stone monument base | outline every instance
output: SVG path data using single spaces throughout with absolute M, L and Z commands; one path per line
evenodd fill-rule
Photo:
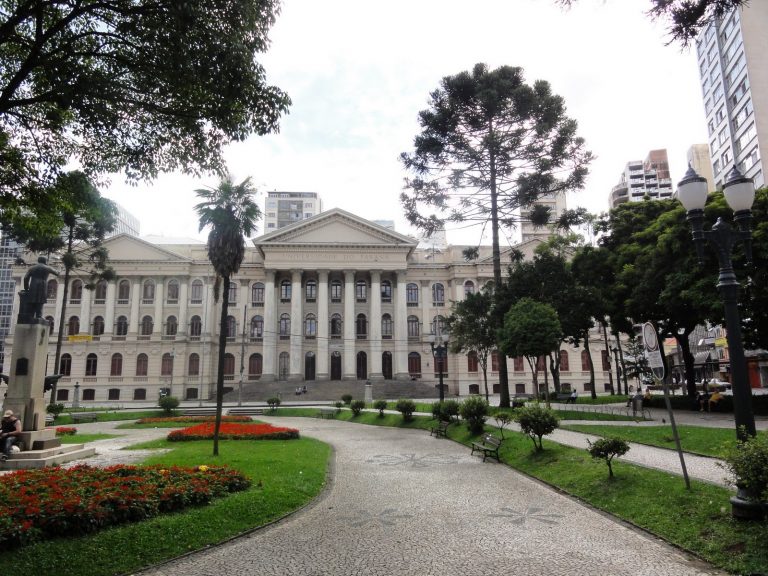
M 38 469 L 47 467 L 56 466 L 72 461 L 90 457 L 95 454 L 95 448 L 91 447 L 87 447 L 83 444 L 78 444 L 74 445 L 62 445 L 55 447 L 37 450 L 28 450 L 18 453 L 13 453 L 7 461 L 0 463 L 0 470 Z

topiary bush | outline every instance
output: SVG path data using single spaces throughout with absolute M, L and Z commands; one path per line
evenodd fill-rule
M 472 434 L 479 434 L 483 432 L 486 419 L 489 409 L 488 403 L 481 396 L 470 396 L 462 402 L 459 408 L 459 412 L 462 418 L 467 422 L 468 428 Z
M 731 477 L 730 482 L 745 491 L 745 495 L 754 500 L 768 501 L 768 435 L 759 432 L 756 437 L 744 441 L 740 440 L 725 456 L 723 466 L 729 473 Z
M 353 398 L 351 394 L 343 394 L 341 398 L 344 404 L 349 405 L 351 404 Z
M 63 403 L 52 403 L 47 405 L 46 409 L 47 413 L 52 415 L 55 423 L 56 419 L 63 411 L 65 407 Z
M 277 397 L 272 397 L 267 399 L 267 403 L 271 411 L 275 411 L 280 405 L 281 403 L 281 399 Z
M 379 417 L 384 417 L 384 411 L 387 407 L 387 403 L 386 400 L 378 400 L 374 402 L 373 407 L 377 410 L 379 410 Z
M 396 406 L 396 410 L 400 412 L 403 416 L 403 419 L 407 421 L 411 420 L 416 408 L 415 401 L 408 399 L 398 399 Z
M 334 404 L 334 405 L 337 410 L 337 412 L 340 412 L 344 404 L 340 401 L 336 401 Z
M 175 409 L 179 406 L 180 402 L 178 398 L 176 397 L 166 395 L 159 398 L 158 403 L 159 407 L 163 410 L 166 415 L 171 415 Z
M 589 446 L 588 451 L 593 458 L 597 459 L 601 459 L 605 461 L 609 470 L 609 479 L 614 477 L 612 469 L 612 458 L 622 456 L 628 452 L 630 448 L 629 444 L 623 440 L 609 437 L 596 440 L 594 443 L 587 440 Z
M 355 400 L 350 403 L 350 407 L 352 412 L 355 417 L 359 415 L 366 406 L 365 402 L 362 400 Z
M 559 421 L 555 413 L 550 409 L 544 407 L 537 403 L 534 403 L 518 409 L 515 413 L 515 419 L 520 424 L 522 432 L 529 436 L 532 440 L 536 451 L 540 451 L 543 449 L 542 436 L 550 434 L 559 426 Z

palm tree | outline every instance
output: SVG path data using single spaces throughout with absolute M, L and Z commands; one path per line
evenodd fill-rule
M 216 413 L 214 435 L 213 455 L 218 457 L 218 443 L 222 412 L 224 364 L 227 332 L 227 324 L 230 277 L 239 271 L 245 252 L 245 238 L 256 231 L 256 223 L 262 214 L 254 200 L 256 190 L 249 177 L 239 184 L 234 184 L 231 175 L 227 175 L 215 188 L 197 189 L 195 192 L 202 201 L 194 207 L 200 219 L 200 231 L 209 226 L 210 230 L 207 241 L 208 256 L 216 273 L 216 280 L 214 286 L 214 298 L 217 303 L 219 294 L 223 291 L 220 321 L 216 395 Z

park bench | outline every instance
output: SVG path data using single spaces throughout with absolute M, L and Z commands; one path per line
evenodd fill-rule
M 335 417 L 336 409 L 329 407 L 322 407 L 319 409 L 318 418 L 325 418 L 332 419 Z
M 529 394 L 522 393 L 520 394 L 514 394 L 511 398 L 512 408 L 518 408 L 524 406 L 525 402 L 529 401 L 533 399 L 533 395 Z
M 471 454 L 473 455 L 475 451 L 482 452 L 483 454 L 483 463 L 489 455 L 493 457 L 500 463 L 499 454 L 499 450 L 502 440 L 490 434 L 485 434 L 481 442 L 472 442 L 472 450 Z
M 447 429 L 451 422 L 447 421 L 441 420 L 434 426 L 430 428 L 430 437 L 434 434 L 436 438 L 443 437 L 447 437 Z
M 565 393 L 567 394 L 558 394 L 557 397 L 557 402 L 567 402 L 570 398 L 571 397 L 570 393 Z
M 45 419 L 45 426 L 52 426 L 55 424 L 55 420 L 52 414 L 46 414 Z
M 96 422 L 98 418 L 96 413 L 92 412 L 78 412 L 74 413 L 70 413 L 73 423 L 84 422 Z

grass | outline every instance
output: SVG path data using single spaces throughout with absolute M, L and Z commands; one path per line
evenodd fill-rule
M 588 425 L 574 424 L 563 426 L 563 428 L 579 432 L 601 436 L 609 436 L 619 438 L 625 441 L 672 449 L 676 449 L 670 425 L 648 427 L 650 426 L 635 427 Z M 728 428 L 712 428 L 692 426 L 677 426 L 683 451 L 707 456 L 723 458 L 729 448 L 735 446 L 735 430 Z
M 142 418 L 159 417 L 165 414 L 161 409 L 142 411 L 97 411 L 95 408 L 92 412 L 96 413 L 98 423 L 99 422 L 131 420 L 136 420 Z M 73 423 L 71 416 L 67 414 L 63 413 L 55 418 L 55 426 L 69 425 Z M 86 411 L 91 413 L 91 410 Z
M 129 573 L 144 567 L 215 543 L 279 518 L 305 504 L 317 495 L 324 485 L 330 447 L 318 441 L 304 438 L 298 440 L 280 441 L 223 441 L 220 446 L 220 457 L 211 457 L 212 445 L 210 441 L 175 443 L 158 440 L 141 444 L 145 448 L 171 448 L 170 452 L 159 454 L 146 460 L 146 464 L 193 466 L 203 464 L 229 465 L 242 471 L 252 479 L 253 485 L 249 490 L 216 500 L 209 505 L 132 524 L 108 529 L 89 536 L 54 540 L 0 553 L 0 572 L 45 573 L 60 576 L 98 576 Z
M 61 435 L 56 437 L 61 441 L 62 444 L 80 444 L 100 440 L 117 437 L 117 435 L 100 433 L 86 434 L 79 433 L 72 435 Z

